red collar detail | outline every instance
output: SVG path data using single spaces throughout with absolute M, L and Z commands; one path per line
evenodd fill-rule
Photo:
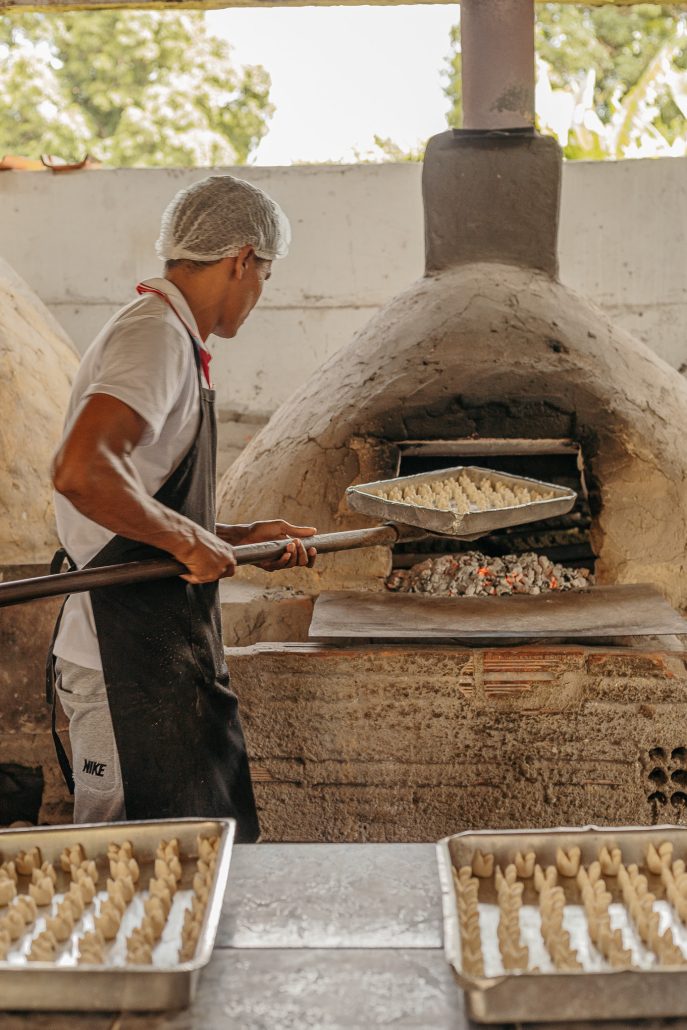
M 209 388 L 213 389 L 210 372 L 210 364 L 212 360 L 212 355 L 204 347 L 194 330 L 178 311 L 166 293 L 143 283 L 139 283 L 136 287 L 137 292 L 141 295 L 146 294 L 154 294 L 162 298 L 169 306 L 177 317 L 182 323 L 191 337 L 198 350 L 201 366 L 205 380 Z

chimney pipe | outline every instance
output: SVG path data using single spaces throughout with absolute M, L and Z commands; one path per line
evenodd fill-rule
M 463 128 L 474 130 L 498 130 L 534 127 L 535 56 L 534 51 L 534 0 L 461 0 L 461 13 Z

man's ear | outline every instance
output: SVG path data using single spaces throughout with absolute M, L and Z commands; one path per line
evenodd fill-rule
M 241 248 L 235 259 L 235 277 L 242 280 L 244 274 L 247 270 L 249 261 L 254 254 L 254 247 L 251 245 L 247 245 Z

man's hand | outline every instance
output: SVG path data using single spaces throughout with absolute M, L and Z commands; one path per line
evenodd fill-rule
M 232 546 L 198 526 L 192 541 L 182 538 L 179 545 L 172 550 L 173 556 L 187 567 L 190 572 L 181 577 L 190 583 L 197 584 L 215 581 L 217 579 L 234 575 L 237 565 Z
M 315 547 L 305 547 L 301 539 L 313 536 L 316 532 L 315 527 L 298 527 L 281 520 L 271 520 L 269 521 L 258 521 L 246 526 L 218 526 L 217 531 L 223 540 L 230 540 L 233 545 L 239 545 L 264 542 L 274 540 L 291 539 L 282 558 L 275 561 L 259 563 L 259 567 L 267 571 L 276 571 L 297 566 L 312 568 L 317 554 Z

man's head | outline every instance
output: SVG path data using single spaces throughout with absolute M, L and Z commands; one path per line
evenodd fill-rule
M 286 255 L 290 241 L 290 226 L 284 213 L 270 197 L 257 187 L 228 175 L 209 177 L 178 193 L 164 213 L 156 251 L 165 262 L 165 276 L 180 286 L 189 300 L 193 297 L 193 308 L 200 328 L 224 337 L 234 336 L 257 302 L 265 282 L 270 277 L 272 260 Z

